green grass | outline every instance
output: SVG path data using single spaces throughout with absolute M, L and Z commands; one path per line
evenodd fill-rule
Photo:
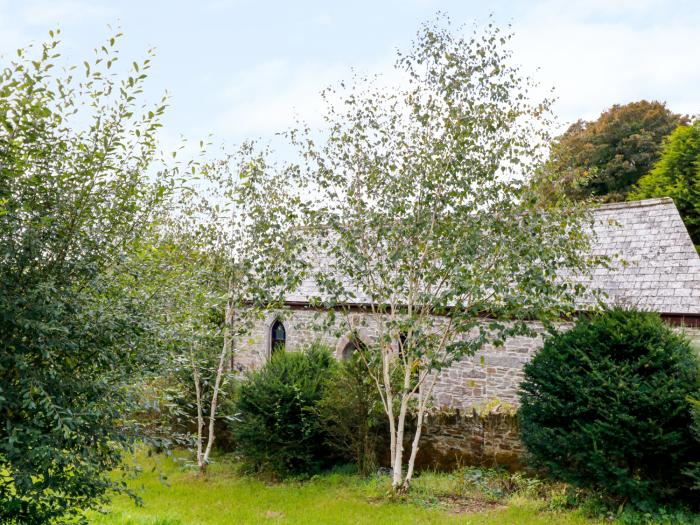
M 143 499 L 143 507 L 137 507 L 128 498 L 120 496 L 114 500 L 107 515 L 90 514 L 90 523 L 106 525 L 197 525 L 282 523 L 287 524 L 432 524 L 453 523 L 495 525 L 516 524 L 520 525 L 585 524 L 595 523 L 576 513 L 546 513 L 543 501 L 521 497 L 500 500 L 479 494 L 470 494 L 454 489 L 458 475 L 428 474 L 416 479 L 411 496 L 402 502 L 388 499 L 389 478 L 364 479 L 350 474 L 332 473 L 318 476 L 307 482 L 270 483 L 238 474 L 234 465 L 223 462 L 212 465 L 209 474 L 203 479 L 182 464 L 159 455 L 156 459 L 140 455 L 136 458 L 145 471 L 130 483 Z M 168 481 L 161 481 L 164 474 Z

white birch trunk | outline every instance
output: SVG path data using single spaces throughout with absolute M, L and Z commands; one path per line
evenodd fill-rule
M 203 445 L 203 430 L 204 426 L 203 411 L 201 391 L 200 378 L 196 362 L 192 353 L 191 356 L 191 363 L 196 396 L 197 418 L 197 462 L 200 472 L 203 472 L 204 467 L 202 451 Z
M 393 398 L 391 382 L 389 370 L 389 357 L 386 352 L 382 351 L 383 378 L 386 395 L 386 405 L 385 409 L 389 420 L 390 432 L 390 465 L 394 466 L 396 454 L 396 428 L 393 410 Z
M 398 418 L 398 429 L 396 435 L 396 454 L 393 466 L 393 479 L 392 486 L 395 492 L 401 492 L 404 483 L 403 474 L 403 444 L 405 429 L 405 422 L 408 411 L 408 406 L 410 399 L 410 392 L 411 368 L 404 359 L 404 369 L 403 388 L 402 392 L 400 410 Z
M 419 389 L 419 408 L 417 416 L 417 424 L 411 448 L 411 454 L 408 461 L 406 477 L 403 482 L 403 490 L 408 491 L 413 475 L 415 462 L 419 448 L 420 440 L 426 407 L 425 403 L 423 401 L 422 391 Z
M 233 310 L 230 295 L 231 283 L 229 283 L 229 297 L 226 307 L 224 333 L 224 340 L 217 367 L 217 371 L 212 396 L 210 408 L 208 434 L 207 443 L 202 460 L 203 466 L 199 469 L 204 472 L 209 462 L 209 459 L 215 438 L 215 430 L 216 412 L 218 404 L 218 397 L 221 384 L 227 356 L 229 356 L 231 349 L 231 325 L 233 321 Z

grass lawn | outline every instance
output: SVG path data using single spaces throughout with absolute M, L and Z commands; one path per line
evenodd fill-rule
M 492 498 L 462 496 L 457 499 L 448 497 L 456 477 L 443 474 L 427 474 L 416 480 L 413 500 L 396 502 L 385 497 L 389 484 L 388 478 L 364 479 L 354 475 L 337 473 L 326 474 L 305 482 L 268 483 L 238 474 L 234 465 L 223 462 L 212 465 L 208 477 L 204 480 L 182 464 L 161 456 L 154 459 L 139 455 L 138 461 L 145 471 L 130 484 L 143 497 L 144 507 L 136 507 L 131 500 L 121 497 L 115 499 L 108 515 L 90 514 L 90 523 L 106 525 L 205 525 L 278 523 L 291 524 L 363 524 L 456 523 L 494 525 L 523 524 L 589 524 L 593 522 L 576 513 L 547 513 L 541 501 L 519 497 L 499 501 Z M 167 477 L 166 483 L 161 480 L 162 474 Z

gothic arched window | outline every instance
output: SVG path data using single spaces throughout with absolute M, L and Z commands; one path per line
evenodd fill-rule
M 284 351 L 285 347 L 286 339 L 286 332 L 284 326 L 281 321 L 277 320 L 272 324 L 270 338 L 270 351 L 271 355 L 278 351 Z

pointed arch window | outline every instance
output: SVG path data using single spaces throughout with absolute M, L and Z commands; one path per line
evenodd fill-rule
M 282 322 L 277 319 L 272 325 L 271 329 L 270 346 L 270 350 L 272 355 L 276 352 L 285 350 L 286 338 L 286 331 L 284 326 Z

